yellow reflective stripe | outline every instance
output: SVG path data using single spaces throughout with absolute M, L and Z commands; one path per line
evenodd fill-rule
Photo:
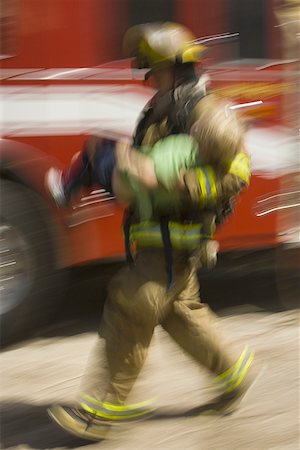
M 86 400 L 109 410 L 114 411 L 124 412 L 125 411 L 130 411 L 147 407 L 153 404 L 157 399 L 155 398 L 143 401 L 138 403 L 125 405 L 120 405 L 114 404 L 107 402 L 102 402 L 84 393 L 81 393 L 81 397 Z
M 157 222 L 152 222 L 145 221 L 134 224 L 131 225 L 130 229 L 134 231 L 137 230 L 144 229 L 146 230 L 147 228 L 152 230 L 155 229 L 159 229 L 160 231 L 160 224 Z M 201 227 L 198 223 L 186 224 L 178 223 L 180 222 L 169 221 L 169 228 L 170 228 L 189 231 L 190 230 L 197 230 Z
M 202 168 L 197 168 L 196 171 L 201 191 L 200 198 L 200 203 L 211 203 L 211 202 L 215 203 L 217 195 L 216 181 L 216 177 L 215 172 L 211 166 L 205 166 Z
M 247 352 L 248 352 L 249 348 L 250 347 L 246 346 L 243 351 L 241 355 L 237 361 L 233 366 L 223 373 L 219 375 L 218 374 L 218 378 L 222 378 L 223 379 L 227 377 L 233 373 L 238 371 L 241 366 Z
M 154 399 L 149 400 L 134 404 L 126 405 L 118 405 L 106 402 L 102 402 L 87 395 L 83 393 L 81 395 L 82 400 L 81 405 L 83 409 L 97 416 L 105 419 L 114 420 L 123 420 L 136 418 L 150 413 L 155 409 L 153 405 Z
M 249 368 L 253 361 L 254 357 L 254 352 L 249 352 L 248 347 L 245 347 L 240 357 L 236 363 L 230 368 L 226 371 L 218 376 L 214 381 L 218 382 L 222 381 L 223 386 L 224 384 L 225 392 L 229 393 L 238 387 L 242 382 Z
M 192 249 L 198 246 L 203 235 L 188 237 L 176 236 L 172 235 L 174 236 L 171 236 L 171 242 L 173 247 L 179 250 L 182 249 L 182 250 L 187 249 Z M 134 239 L 134 243 L 135 241 L 137 245 L 146 246 L 150 246 L 152 245 L 162 247 L 163 242 L 162 241 L 161 237 L 156 239 L 156 240 L 152 237 L 146 237 L 140 238 L 139 236 L 135 236 Z
M 250 158 L 246 153 L 240 152 L 234 159 L 231 164 L 229 169 L 229 173 L 233 175 L 235 175 L 242 179 L 246 184 L 249 184 L 249 182 L 251 174 L 251 169 Z
M 151 231 L 152 230 L 144 231 L 140 230 L 142 231 L 132 231 L 134 232 L 130 233 L 136 237 L 145 238 L 156 238 L 156 237 L 160 238 L 161 236 L 161 232 Z
M 83 403 L 81 403 L 81 406 L 84 410 L 101 418 L 110 420 L 114 421 L 118 421 L 132 419 L 137 418 L 150 413 L 154 409 L 145 411 L 134 413 L 129 413 L 125 415 L 121 416 L 117 416 L 114 414 L 105 413 L 105 412 L 94 409 Z
M 169 224 L 169 229 L 171 229 L 183 231 L 189 231 L 198 230 L 201 228 L 199 224 L 183 224 L 176 222 L 170 221 Z
M 202 224 L 183 224 L 170 221 L 169 226 L 170 236 L 172 245 L 177 249 L 191 249 L 197 246 L 202 238 L 208 236 L 204 236 L 202 230 Z M 141 222 L 130 227 L 130 240 L 142 246 L 149 246 L 151 245 L 162 246 L 163 244 L 159 223 L 155 222 Z
M 210 179 L 211 193 L 211 198 L 215 203 L 215 201 L 217 197 L 216 178 L 216 176 L 214 170 L 213 171 L 212 167 L 208 166 L 207 168 L 209 175 Z
M 202 169 L 198 168 L 196 171 L 198 178 L 199 183 L 201 190 L 200 201 L 204 201 L 202 200 L 205 199 L 207 195 L 206 188 L 206 181 L 205 176 Z
M 254 352 L 252 352 L 249 357 L 245 365 L 242 370 L 238 372 L 238 376 L 235 381 L 231 384 L 230 385 L 226 391 L 227 393 L 231 392 L 239 386 L 243 380 L 249 368 L 253 361 L 254 357 Z
M 191 240 L 197 238 L 197 239 L 203 236 L 199 233 L 191 235 L 179 234 L 178 235 L 174 233 L 172 237 L 173 237 L 174 240 L 179 240 L 177 239 L 183 240 L 187 240 L 185 241 Z
M 158 222 L 148 221 L 130 225 L 130 241 L 143 241 L 145 245 L 154 245 L 158 243 L 162 240 L 161 235 L 160 225 Z

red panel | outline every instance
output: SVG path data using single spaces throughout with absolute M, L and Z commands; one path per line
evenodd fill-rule
M 69 236 L 71 244 L 71 256 L 72 264 L 81 264 L 85 262 L 102 259 L 124 256 L 124 243 L 122 233 L 122 224 L 123 212 L 120 208 L 116 213 L 116 214 L 109 217 L 106 217 L 79 225 L 69 230 Z
M 279 191 L 280 187 L 280 182 L 279 178 L 269 179 L 254 174 L 251 179 L 250 187 L 239 197 L 233 214 L 226 223 L 220 226 L 216 235 L 216 239 L 220 241 L 221 250 L 229 250 L 266 247 L 278 243 L 278 214 L 274 213 L 258 217 L 256 214 L 258 211 L 257 199 L 271 192 Z
M 192 32 L 198 37 L 230 31 L 227 26 L 228 22 L 228 7 L 227 0 L 210 0 L 209 2 L 206 0 L 176 0 L 175 5 L 175 20 L 180 23 L 182 23 L 191 29 Z
M 75 153 L 81 149 L 83 143 L 87 136 L 79 135 L 70 135 L 68 136 L 39 136 L 17 137 L 17 136 L 12 139 L 15 141 L 22 142 L 30 145 L 40 150 L 50 156 L 57 159 L 58 164 L 62 165 L 63 167 L 69 163 L 72 157 Z
M 278 7 L 280 2 L 277 0 L 268 0 L 267 17 L 267 25 L 266 23 L 267 31 L 267 35 L 268 55 L 270 59 L 279 59 L 282 57 L 281 52 L 281 40 L 282 40 L 280 27 L 278 27 L 278 22 L 276 18 L 275 10 L 275 6 Z
M 123 1 L 100 0 L 18 0 L 16 12 L 18 21 L 17 35 L 17 56 L 1 61 L 1 67 L 46 67 L 77 67 L 94 66 L 118 57 L 120 52 L 120 23 L 124 20 Z

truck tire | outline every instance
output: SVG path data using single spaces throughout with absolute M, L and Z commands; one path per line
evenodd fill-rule
M 0 191 L 0 296 L 1 346 L 9 344 L 17 339 L 26 337 L 37 327 L 49 321 L 55 312 L 55 304 L 63 292 L 64 278 L 64 271 L 55 271 L 55 254 L 52 236 L 50 230 L 50 221 L 46 220 L 49 215 L 46 207 L 37 194 L 21 184 L 1 178 Z

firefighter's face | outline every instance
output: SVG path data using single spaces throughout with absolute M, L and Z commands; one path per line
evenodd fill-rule
M 155 89 L 157 89 L 160 94 L 164 94 L 174 87 L 174 68 L 171 64 L 167 66 L 160 66 L 154 67 L 151 71 L 149 79 L 150 83 L 152 84 Z

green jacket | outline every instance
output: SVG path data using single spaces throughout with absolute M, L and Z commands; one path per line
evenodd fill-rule
M 200 164 L 199 155 L 197 144 L 192 137 L 185 134 L 172 135 L 160 140 L 152 147 L 141 146 L 139 151 L 144 154 L 148 155 L 153 161 L 156 175 L 159 183 L 158 187 L 152 190 L 147 189 L 143 184 L 133 177 L 123 174 L 135 200 L 133 205 L 137 216 L 141 221 L 149 221 L 163 214 L 179 211 L 183 201 L 182 196 L 177 186 L 179 176 L 181 171 L 193 168 Z

